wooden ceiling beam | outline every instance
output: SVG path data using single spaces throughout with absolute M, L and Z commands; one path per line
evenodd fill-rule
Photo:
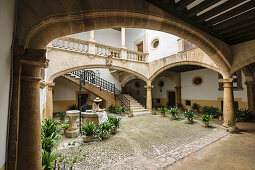
M 207 19 L 212 17 L 218 14 L 239 4 L 240 3 L 241 3 L 245 0 L 236 0 L 232 1 L 227 1 L 220 5 L 202 14 L 198 16 L 197 17 L 197 22 L 200 23 L 201 23 Z
M 233 16 L 237 15 L 250 9 L 254 7 L 255 5 L 255 1 L 251 1 L 249 2 L 248 2 L 233 9 L 218 16 L 213 18 L 208 21 L 206 21 L 206 25 L 204 26 L 209 27 L 217 23 L 227 19 Z
M 177 11 L 181 11 L 185 9 L 186 9 L 187 6 L 195 1 L 196 0 L 181 0 L 177 2 L 176 5 L 176 9 Z
M 245 34 L 249 32 L 253 32 L 255 29 L 255 24 L 252 25 L 248 26 L 250 27 L 246 27 L 246 29 L 241 29 L 234 31 L 231 32 L 225 35 L 222 36 L 225 38 L 232 39 L 237 36 Z
M 221 0 L 206 0 L 202 2 L 195 6 L 189 10 L 188 10 L 189 12 L 188 17 L 190 17 L 194 16 L 198 13 L 211 6 L 220 1 Z
M 251 32 L 250 34 L 246 36 L 241 38 L 231 39 L 230 42 L 231 40 L 230 45 L 232 45 L 240 43 L 247 41 L 254 40 L 255 38 L 255 32 Z
M 230 28 L 231 27 L 233 27 L 237 25 L 241 22 L 243 21 L 247 21 L 247 20 L 255 17 L 255 9 L 253 9 L 247 12 L 237 16 L 228 20 L 218 24 L 212 27 L 213 32 L 214 31 L 218 31 Z

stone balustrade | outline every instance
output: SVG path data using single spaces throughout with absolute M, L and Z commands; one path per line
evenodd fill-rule
M 127 59 L 128 60 L 143 62 L 147 62 L 148 60 L 148 53 L 139 52 L 125 49 L 126 48 L 119 48 L 102 44 L 94 43 L 96 42 L 82 40 L 69 37 L 63 37 L 52 41 L 52 42 L 49 46 L 49 47 L 58 48 L 66 50 L 89 54 L 93 55 L 109 57 L 110 56 L 113 58 Z

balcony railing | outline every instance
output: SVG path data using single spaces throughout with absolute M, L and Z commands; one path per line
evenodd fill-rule
M 69 37 L 63 37 L 52 41 L 52 44 L 51 44 L 53 48 L 58 48 L 66 50 L 80 52 L 80 53 L 93 54 L 98 56 L 102 56 L 106 57 L 110 56 L 113 58 L 130 60 L 132 61 L 147 62 L 148 60 L 148 53 L 139 52 L 115 47 L 102 44 L 94 43 L 96 42 L 82 40 Z

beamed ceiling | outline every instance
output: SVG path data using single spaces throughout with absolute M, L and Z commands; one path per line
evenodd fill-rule
M 255 0 L 146 0 L 149 2 L 160 8 L 171 15 L 180 19 L 201 30 L 218 38 L 231 45 L 236 44 L 255 39 Z

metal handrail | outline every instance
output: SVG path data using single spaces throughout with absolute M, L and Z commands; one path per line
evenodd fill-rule
M 113 83 L 109 82 L 108 81 L 97 76 L 94 71 L 90 70 L 77 70 L 79 71 L 75 71 L 71 72 L 71 73 L 80 78 L 81 83 L 89 82 L 90 83 L 102 89 L 108 90 L 109 91 L 115 94 L 113 95 L 119 100 L 121 105 L 125 107 L 129 110 L 130 108 L 130 101 L 117 89 Z
M 144 107 L 146 107 L 146 97 L 142 96 L 143 95 L 137 94 L 137 93 L 134 89 L 128 86 L 127 85 L 124 89 L 123 87 L 123 93 L 127 93 L 131 95 L 129 96 L 131 96 Z

